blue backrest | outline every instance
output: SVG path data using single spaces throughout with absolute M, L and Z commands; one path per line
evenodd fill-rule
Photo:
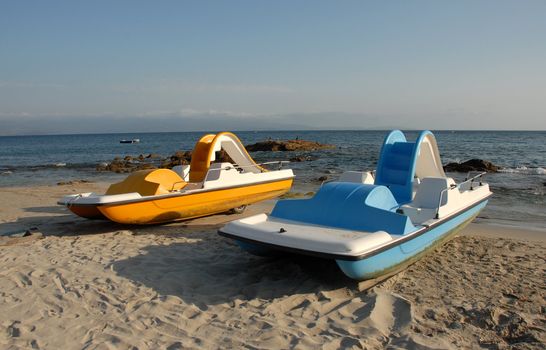
M 426 135 L 432 133 L 429 131 L 422 131 L 415 142 L 408 142 L 403 133 L 399 130 L 393 130 L 387 136 L 384 141 L 381 151 L 376 171 L 375 184 L 387 186 L 391 191 L 399 204 L 404 204 L 412 201 L 413 179 L 414 179 L 417 159 L 421 142 Z
M 380 230 L 393 234 L 401 235 L 415 229 L 410 220 L 407 216 L 394 212 L 399 206 L 389 189 L 384 186 L 380 186 L 354 183 L 333 182 L 323 185 L 313 198 L 300 200 L 284 200 L 278 201 L 270 216 L 287 220 L 291 220 L 313 224 L 353 230 L 374 232 Z

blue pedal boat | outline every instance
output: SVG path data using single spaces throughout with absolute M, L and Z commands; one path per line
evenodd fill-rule
M 458 184 L 444 174 L 435 137 L 430 131 L 422 131 L 414 142 L 409 142 L 401 131 L 395 129 L 385 138 L 375 174 L 371 172 L 345 172 L 338 181 L 324 184 L 311 199 L 279 200 L 270 215 L 262 214 L 230 222 L 218 231 L 220 235 L 233 239 L 244 249 L 256 255 L 268 255 L 273 252 L 284 251 L 333 259 L 348 277 L 358 280 L 366 280 L 389 276 L 419 259 L 428 251 L 449 239 L 459 230 L 472 221 L 485 206 L 492 193 L 482 179 L 484 173 L 479 173 Z

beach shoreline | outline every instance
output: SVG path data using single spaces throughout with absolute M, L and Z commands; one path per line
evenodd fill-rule
M 292 256 L 273 260 L 255 257 L 242 251 L 232 242 L 217 235 L 216 231 L 224 223 L 242 216 L 238 215 L 221 215 L 165 225 L 131 226 L 79 218 L 55 203 L 62 195 L 81 192 L 104 192 L 108 183 L 76 183 L 58 186 L 3 187 L 0 208 L 0 233 L 23 231 L 35 226 L 44 236 L 11 244 L 13 238 L 0 237 L 0 259 L 4 267 L 0 275 L 0 323 L 4 329 L 0 336 L 0 346 L 8 348 L 171 348 L 226 348 L 241 347 L 264 348 L 468 348 L 542 348 L 546 341 L 546 320 L 545 316 L 546 230 L 477 223 L 468 225 L 461 234 L 400 273 L 368 290 L 360 290 L 359 283 L 345 278 L 333 262 Z M 270 210 L 274 200 L 250 206 L 243 216 Z
M 164 161 L 180 160 L 179 154 L 188 154 L 203 132 L 169 132 L 163 133 L 142 133 L 133 137 L 141 139 L 141 143 L 129 145 L 119 144 L 119 140 L 129 136 L 116 134 L 39 136 L 40 146 L 36 146 L 37 137 L 0 137 L 0 188 L 17 186 L 54 185 L 58 182 L 85 179 L 93 181 L 114 182 L 120 181 L 129 174 L 110 171 L 96 171 L 100 169 L 114 169 L 106 165 L 123 162 L 131 168 L 142 160 L 159 167 Z M 496 223 L 508 225 L 536 227 L 546 229 L 545 199 L 544 195 L 546 188 L 544 156 L 545 152 L 545 132 L 443 131 L 439 130 L 434 132 L 437 138 L 443 164 L 462 163 L 468 159 L 477 158 L 491 162 L 499 172 L 487 173 L 486 180 L 494 194 L 481 215 L 479 222 Z M 259 163 L 273 161 L 292 161 L 287 167 L 293 170 L 296 176 L 293 186 L 293 191 L 306 193 L 317 189 L 323 181 L 333 181 L 346 171 L 368 171 L 376 168 L 381 144 L 387 132 L 379 130 L 325 130 L 305 131 L 299 130 L 269 131 L 241 131 L 236 133 L 246 146 L 266 140 L 292 140 L 296 139 L 336 145 L 334 149 L 310 151 L 261 151 L 251 152 L 252 157 Z M 464 180 L 466 172 L 447 172 L 458 183 Z M 411 139 L 417 137 L 417 131 L 407 131 L 406 135 Z M 499 152 L 498 144 L 506 145 L 508 152 Z M 129 169 L 116 169 L 122 172 Z
M 61 206 L 56 204 L 57 200 L 63 196 L 69 194 L 89 192 L 104 193 L 111 183 L 105 182 L 80 181 L 76 180 L 60 185 L 8 186 L 0 188 L 5 202 L 16 205 L 2 205 L 0 236 L 8 232 L 26 229 L 38 225 L 47 225 L 47 221 L 40 220 L 41 216 L 57 218 L 69 215 L 68 220 L 82 220 Z M 486 237 L 497 237 L 539 241 L 546 240 L 546 229 L 532 225 L 526 226 L 519 222 L 513 222 L 509 223 L 493 221 L 479 217 L 460 234 L 471 235 L 480 235 Z M 195 226 L 204 225 L 219 225 L 235 219 L 263 212 L 269 213 L 277 200 L 270 200 L 265 202 L 253 204 L 242 216 L 234 215 L 218 215 L 170 224 L 172 225 Z M 310 192 L 306 190 L 317 187 L 309 185 L 305 187 L 292 189 L 297 198 Z

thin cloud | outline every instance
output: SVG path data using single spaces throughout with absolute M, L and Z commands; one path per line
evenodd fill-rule
M 188 108 L 183 108 L 176 110 L 160 110 L 148 111 L 141 113 L 132 114 L 132 116 L 137 117 L 149 117 L 153 118 L 156 117 L 186 117 L 207 116 L 212 117 L 216 116 L 229 117 L 241 117 L 239 118 L 261 116 L 260 114 L 254 113 L 212 109 L 205 109 L 207 110 Z
M 21 81 L 0 81 L 0 88 L 26 88 L 30 89 L 39 88 L 62 88 L 66 87 L 65 85 L 56 83 L 41 82 Z
M 98 117 L 123 118 L 143 118 L 176 117 L 197 117 L 201 116 L 214 117 L 235 117 L 239 118 L 252 117 L 260 117 L 273 116 L 270 114 L 260 114 L 254 113 L 212 109 L 203 110 L 187 108 L 183 108 L 178 110 L 163 110 L 149 111 L 138 113 L 125 114 L 106 111 L 90 113 L 49 112 L 47 113 L 32 113 L 23 111 L 13 112 L 4 112 L 0 111 L 0 117 L 5 119 L 10 118 L 66 118 L 67 120 L 72 118 L 89 117 L 87 118 Z
M 170 91 L 209 93 L 263 93 L 290 94 L 295 92 L 293 89 L 285 86 L 262 84 L 245 84 L 197 83 L 180 80 L 161 80 L 142 84 L 126 84 L 113 86 L 113 89 L 120 92 L 155 92 Z

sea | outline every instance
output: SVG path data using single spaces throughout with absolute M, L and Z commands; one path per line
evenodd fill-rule
M 0 193 L 5 186 L 55 185 L 60 182 L 79 180 L 116 182 L 127 175 L 108 172 L 98 172 L 96 168 L 98 164 L 111 162 L 115 157 L 155 154 L 167 157 L 180 150 L 191 150 L 196 142 L 206 132 L 171 132 L 159 133 L 59 135 L 35 136 L 0 136 Z M 489 183 L 494 194 L 485 210 L 480 214 L 479 221 L 514 226 L 546 229 L 546 131 L 434 131 L 443 163 L 460 162 L 475 158 L 487 160 L 501 167 L 500 172 L 487 174 L 484 180 Z M 346 170 L 375 170 L 382 142 L 388 131 L 375 130 L 345 131 L 322 131 L 247 131 L 235 132 L 245 145 L 269 139 L 278 140 L 296 139 L 316 141 L 336 145 L 335 149 L 307 152 L 255 152 L 251 154 L 257 162 L 288 160 L 299 155 L 309 156 L 310 161 L 292 162 L 283 166 L 292 168 L 296 176 L 293 191 L 305 193 L 318 190 L 324 178 L 334 179 Z M 463 180 L 466 174 L 447 173 L 458 182 Z M 409 140 L 417 138 L 418 131 L 405 131 Z M 140 143 L 122 144 L 121 139 L 138 139 Z

